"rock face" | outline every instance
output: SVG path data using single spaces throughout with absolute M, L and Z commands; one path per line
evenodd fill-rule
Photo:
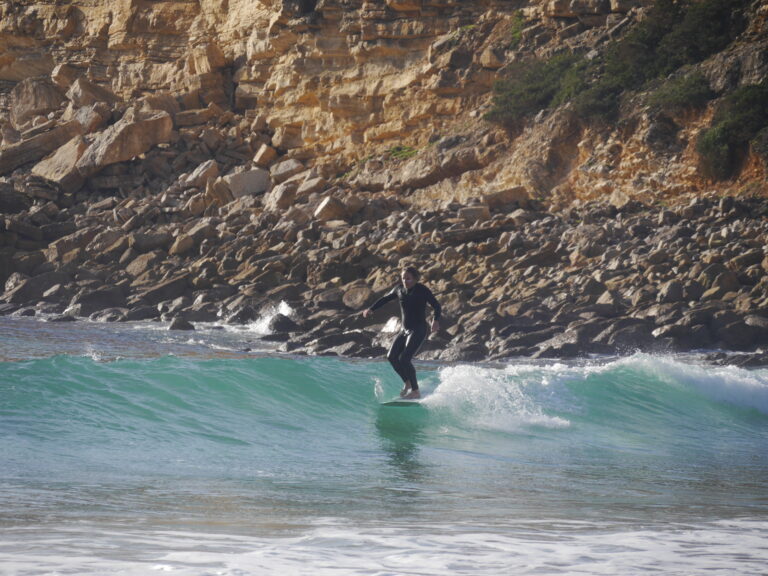
M 733 181 L 715 185 L 702 179 L 696 167 L 696 138 L 712 117 L 712 108 L 665 118 L 644 105 L 629 106 L 615 127 L 584 124 L 568 106 L 544 112 L 510 132 L 484 121 L 496 77 L 512 62 L 559 53 L 566 47 L 599 56 L 610 41 L 645 16 L 646 2 L 536 1 L 523 5 L 498 0 L 458 2 L 401 0 L 367 1 L 92 2 L 64 7 L 26 1 L 0 3 L 0 272 L 7 312 L 24 305 L 100 319 L 178 318 L 177 329 L 204 317 L 254 321 L 262 308 L 285 300 L 304 312 L 273 323 L 290 351 L 363 355 L 380 352 L 378 330 L 387 318 L 348 319 L 394 283 L 400 265 L 416 262 L 445 305 L 447 322 L 428 355 L 444 359 L 500 358 L 514 355 L 565 356 L 588 353 L 708 348 L 757 349 L 768 343 L 765 331 L 768 304 L 765 163 L 756 142 Z M 765 14 L 756 5 L 747 12 L 750 24 L 737 45 L 701 64 L 712 88 L 759 82 L 768 76 Z

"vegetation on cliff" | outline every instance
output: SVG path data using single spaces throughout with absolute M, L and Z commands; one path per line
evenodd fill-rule
M 578 116 L 588 121 L 611 120 L 616 117 L 622 98 L 627 92 L 646 88 L 651 81 L 668 76 L 686 65 L 698 63 L 729 46 L 743 31 L 747 22 L 744 13 L 752 0 L 711 0 L 679 2 L 672 0 L 659 0 L 649 9 L 645 18 L 623 37 L 608 44 L 600 53 L 574 54 L 561 54 L 546 60 L 535 60 L 509 66 L 494 87 L 494 106 L 486 118 L 507 125 L 512 125 L 543 110 L 570 102 Z M 662 102 L 671 98 L 670 90 L 675 92 L 674 105 L 678 107 L 683 104 L 682 95 L 690 94 L 690 106 L 699 106 L 709 94 L 701 88 L 700 78 L 694 76 L 659 96 Z
M 712 126 L 700 136 L 697 147 L 702 159 L 701 167 L 710 178 L 722 180 L 731 177 L 746 155 L 751 141 L 755 145 L 759 154 L 766 158 L 766 135 L 768 131 L 768 81 L 764 81 L 760 84 L 741 87 L 725 97 L 719 105 L 712 122 Z

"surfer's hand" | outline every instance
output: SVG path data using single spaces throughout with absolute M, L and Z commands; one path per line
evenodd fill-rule
M 440 322 L 436 319 L 435 318 L 432 322 L 431 327 L 431 332 L 434 333 L 438 332 L 440 328 L 439 323 Z
M 370 309 L 366 309 L 362 311 L 362 315 L 365 319 L 366 318 L 370 315 L 371 311 Z

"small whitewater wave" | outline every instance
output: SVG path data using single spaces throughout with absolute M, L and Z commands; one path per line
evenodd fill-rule
M 432 395 L 424 401 L 427 405 L 436 409 L 446 410 L 478 427 L 513 432 L 528 426 L 537 426 L 555 429 L 567 428 L 570 424 L 569 419 L 546 412 L 560 402 L 567 401 L 561 398 L 568 395 L 567 389 L 549 374 L 549 370 L 533 366 L 508 366 L 504 368 L 484 368 L 467 364 L 443 368 L 439 372 L 439 384 Z
M 282 300 L 279 304 L 265 308 L 261 313 L 260 317 L 256 321 L 246 325 L 246 330 L 257 335 L 263 336 L 271 334 L 270 323 L 278 314 L 291 318 L 295 317 L 295 312 L 291 306 Z

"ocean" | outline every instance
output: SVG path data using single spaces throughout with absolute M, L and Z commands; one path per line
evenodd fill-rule
M 208 326 L 194 332 L 170 332 L 160 324 L 51 323 L 6 316 L 0 326 L 0 575 L 244 575 L 277 574 L 348 575 L 568 575 L 755 575 L 768 573 L 768 370 L 705 365 L 697 355 L 594 358 L 571 362 L 519 360 L 488 364 L 418 364 L 426 399 L 418 406 L 384 407 L 379 404 L 396 396 L 400 385 L 386 361 L 276 355 L 258 339 L 266 323 L 237 329 Z

